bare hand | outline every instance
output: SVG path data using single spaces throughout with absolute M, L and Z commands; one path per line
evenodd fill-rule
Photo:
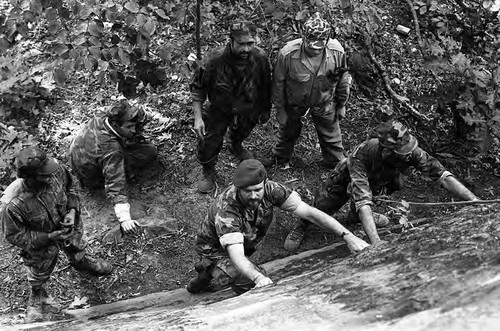
M 122 222 L 121 223 L 121 227 L 123 231 L 127 234 L 133 233 L 137 232 L 140 226 L 139 223 L 135 220 L 130 220 Z
M 368 247 L 370 245 L 363 240 L 357 237 L 354 234 L 350 233 L 346 235 L 345 234 L 344 238 L 350 251 L 354 253 L 354 252 L 358 252 Z
M 286 111 L 283 109 L 278 109 L 277 112 L 277 120 L 280 125 L 284 126 L 286 124 L 288 116 L 287 115 Z
M 203 140 L 206 132 L 205 129 L 205 124 L 203 120 L 204 119 L 198 118 L 200 119 L 195 119 L 194 123 L 194 127 L 193 127 L 197 135 L 199 140 Z
M 273 283 L 273 281 L 269 278 L 263 275 L 261 275 L 255 280 L 256 286 L 255 284 L 255 288 L 257 288 L 269 285 Z
M 66 215 L 63 220 L 62 226 L 69 228 L 74 226 L 75 218 L 75 213 L 76 213 L 74 209 L 71 209 Z
M 345 119 L 346 112 L 346 108 L 345 106 L 341 106 L 336 109 L 336 114 L 337 118 L 339 121 L 343 119 L 344 117 Z
M 72 236 L 73 235 L 71 230 L 71 228 L 69 232 L 67 229 L 62 229 L 64 230 L 59 230 L 48 233 L 48 238 L 50 241 L 57 242 L 63 242 L 70 239 Z

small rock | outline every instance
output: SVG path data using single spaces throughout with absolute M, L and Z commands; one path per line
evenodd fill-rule
M 396 78 L 393 78 L 391 82 L 397 85 L 400 85 L 401 83 L 400 79 Z

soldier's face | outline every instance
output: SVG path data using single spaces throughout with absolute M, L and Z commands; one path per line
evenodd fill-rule
M 251 51 L 255 46 L 255 39 L 252 35 L 248 34 L 242 34 L 244 35 L 239 35 L 234 37 L 232 41 L 232 49 L 233 55 L 235 55 L 243 59 L 247 59 L 249 56 Z
M 126 121 L 120 126 L 116 127 L 117 132 L 123 137 L 127 138 L 131 138 L 136 134 L 137 130 L 136 124 L 138 124 L 134 121 Z
M 52 182 L 53 177 L 52 174 L 48 174 L 50 175 L 37 175 L 35 178 L 37 182 L 41 185 L 50 185 Z
M 239 191 L 240 197 L 243 203 L 248 207 L 254 210 L 257 209 L 264 196 L 264 181 L 261 183 L 243 188 L 240 188 Z

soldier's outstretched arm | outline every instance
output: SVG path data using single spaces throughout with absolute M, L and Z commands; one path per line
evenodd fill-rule
M 449 176 L 448 176 L 442 180 L 442 186 L 449 192 L 462 199 L 462 200 L 469 201 L 480 200 L 476 196 L 459 181 L 453 176 L 451 175 Z
M 237 269 L 245 276 L 250 279 L 256 284 L 255 287 L 260 287 L 271 284 L 273 283 L 271 279 L 261 273 L 255 265 L 245 256 L 244 251 L 244 246 L 240 243 L 235 244 L 231 244 L 226 246 L 229 256 L 232 262 Z
M 373 213 L 370 205 L 366 204 L 361 206 L 358 212 L 359 217 L 362 224 L 362 226 L 372 245 L 379 245 L 382 241 L 379 236 L 376 227 L 373 216 Z
M 334 218 L 316 208 L 309 205 L 302 201 L 301 201 L 293 212 L 297 216 L 308 220 L 323 228 L 332 232 L 342 237 L 347 244 L 349 248 L 352 252 L 360 251 L 369 246 L 365 241 L 357 237 L 348 230 Z

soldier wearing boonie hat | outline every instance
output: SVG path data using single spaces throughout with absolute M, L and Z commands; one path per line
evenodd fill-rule
M 271 107 L 271 67 L 267 56 L 263 50 L 256 46 L 257 40 L 257 28 L 255 24 L 249 21 L 238 19 L 231 22 L 228 27 L 229 33 L 229 42 L 223 47 L 210 52 L 206 57 L 204 65 L 198 68 L 190 85 L 194 116 L 194 123 L 193 128 L 198 138 L 197 156 L 202 168 L 202 176 L 198 182 L 198 189 L 200 193 L 209 193 L 215 189 L 216 167 L 218 156 L 223 146 L 225 134 L 228 129 L 228 151 L 241 161 L 253 156 L 242 144 L 257 124 L 264 124 L 269 120 Z M 208 99 L 209 103 L 204 108 L 204 103 Z
M 376 137 L 366 141 L 357 146 L 344 162 L 340 163 L 330 174 L 325 184 L 325 189 L 315 197 L 315 206 L 329 214 L 336 212 L 347 202 L 351 200 L 351 209 L 347 222 L 360 222 L 372 244 L 377 244 L 381 241 L 376 228 L 387 225 L 389 221 L 386 216 L 372 212 L 373 196 L 382 195 L 388 195 L 402 188 L 403 184 L 402 175 L 409 167 L 413 167 L 435 180 L 448 191 L 463 200 L 469 201 L 478 199 L 475 195 L 456 179 L 440 162 L 418 146 L 418 141 L 410 132 L 407 127 L 398 121 L 393 120 L 380 124 L 374 131 Z M 305 235 L 308 223 L 302 220 L 297 222 L 285 241 L 289 250 L 296 250 Z
M 363 249 L 369 245 L 351 233 L 338 223 L 335 219 L 304 203 L 296 192 L 279 183 L 268 179 L 266 170 L 260 161 L 253 159 L 248 159 L 241 162 L 234 171 L 233 184 L 226 188 L 215 200 L 211 205 L 205 218 L 200 224 L 197 234 L 195 248 L 201 259 L 194 266 L 199 275 L 190 281 L 187 287 L 188 292 L 195 293 L 218 290 L 230 285 L 236 293 L 240 294 L 254 287 L 265 286 L 272 283 L 263 270 L 247 258 L 253 254 L 264 237 L 273 220 L 273 211 L 274 207 L 290 212 L 297 216 L 306 218 L 330 231 L 342 236 L 351 250 L 356 252 Z
M 21 249 L 20 255 L 26 268 L 28 282 L 30 286 L 30 295 L 26 312 L 26 322 L 38 321 L 44 318 L 44 305 L 48 297 L 47 293 L 43 286 L 49 279 L 57 263 L 60 250 L 64 251 L 70 263 L 77 271 L 88 272 L 97 276 L 110 274 L 113 268 L 108 262 L 90 257 L 86 253 L 87 242 L 83 238 L 83 223 L 80 217 L 80 202 L 74 186 L 73 180 L 68 170 L 55 159 L 47 155 L 45 151 L 37 147 L 25 147 L 16 156 L 15 162 L 18 178 L 5 191 L 1 199 L 0 219 L 2 220 L 3 232 L 7 241 Z
M 262 161 L 265 166 L 289 162 L 292 156 L 295 144 L 300 136 L 302 128 L 302 120 L 310 114 L 316 127 L 323 160 L 322 164 L 328 168 L 332 168 L 345 158 L 340 127 L 340 121 L 345 115 L 345 108 L 350 92 L 350 88 L 352 79 L 347 70 L 347 63 L 344 50 L 337 39 L 331 38 L 331 25 L 318 13 L 316 13 L 303 24 L 303 37 L 289 42 L 280 50 L 274 69 L 273 100 L 277 110 L 277 119 L 280 125 L 278 135 L 278 141 L 272 151 L 272 155 Z
M 109 108 L 104 116 L 96 116 L 89 121 L 73 140 L 70 146 L 68 154 L 70 164 L 83 186 L 93 188 L 104 187 L 106 195 L 113 203 L 116 216 L 125 233 L 135 232 L 138 228 L 138 222 L 132 219 L 130 213 L 130 206 L 126 193 L 126 186 L 127 178 L 133 178 L 136 171 L 155 163 L 158 153 L 157 148 L 152 144 L 147 142 L 142 134 L 143 127 L 147 120 L 147 115 L 142 108 L 131 104 L 127 101 L 122 99 Z

